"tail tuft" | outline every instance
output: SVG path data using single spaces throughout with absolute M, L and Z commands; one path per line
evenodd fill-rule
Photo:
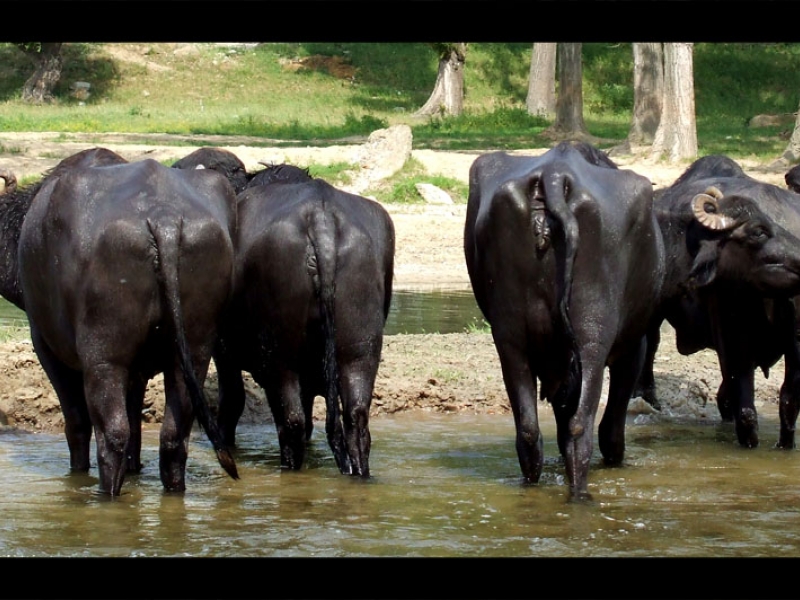
M 232 479 L 237 480 L 239 479 L 238 471 L 233 456 L 228 448 L 215 448 L 218 461 L 221 466 Z

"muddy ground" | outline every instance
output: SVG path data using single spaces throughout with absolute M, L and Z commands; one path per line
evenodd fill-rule
M 448 412 L 510 413 L 497 358 L 490 335 L 485 333 L 396 335 L 386 337 L 372 405 L 373 419 L 408 410 Z M 469 286 L 462 248 L 464 205 L 389 206 L 397 234 L 395 288 L 453 287 L 463 289 Z M 676 352 L 671 330 L 665 325 L 662 344 L 656 362 L 656 377 L 663 408 L 658 415 L 639 399 L 631 402 L 630 418 L 667 419 L 681 418 L 720 421 L 713 398 L 720 381 L 716 355 L 706 350 L 685 358 Z M 133 161 L 148 156 L 159 160 L 177 159 L 194 149 L 167 145 L 165 136 L 91 136 L 47 134 L 0 133 L 0 145 L 14 152 L 0 154 L 0 168 L 9 168 L 20 177 L 40 174 L 66 156 L 92 146 L 103 145 Z M 58 403 L 28 341 L 0 344 L 0 425 L 49 432 L 62 432 L 63 424 Z M 352 145 L 323 148 L 263 148 L 248 146 L 246 138 L 194 138 L 197 145 L 218 145 L 237 153 L 251 171 L 259 167 L 258 162 L 288 162 L 302 166 L 339 162 L 353 151 Z M 411 153 L 432 174 L 441 174 L 467 181 L 468 168 L 478 153 L 416 150 Z M 656 187 L 669 185 L 687 165 L 667 165 L 636 157 L 613 157 L 619 165 L 649 177 Z M 779 362 L 768 379 L 756 374 L 757 405 L 761 411 L 774 411 L 783 368 Z M 244 419 L 250 422 L 269 422 L 269 411 L 260 389 L 248 378 L 248 399 Z M 148 386 L 144 422 L 157 425 L 163 412 L 163 382 L 159 376 Z M 744 160 L 741 164 L 753 177 L 782 186 L 784 170 Z M 211 399 L 216 398 L 216 380 L 213 365 L 206 385 Z M 319 398 L 315 407 L 315 418 L 324 418 L 324 404 Z M 545 149 L 531 149 L 527 153 L 540 154 Z M 546 403 L 540 403 L 540 411 L 550 410 Z

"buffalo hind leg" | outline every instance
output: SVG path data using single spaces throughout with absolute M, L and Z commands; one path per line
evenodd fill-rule
M 128 448 L 126 452 L 126 469 L 128 473 L 138 473 L 142 470 L 141 453 L 142 431 L 142 413 L 143 403 L 147 380 L 139 374 L 135 374 L 130 378 L 127 397 L 127 410 L 130 434 Z
M 126 404 L 126 390 L 129 378 L 128 370 L 122 367 L 105 363 L 87 366 L 84 376 L 84 387 L 89 411 L 94 427 L 97 449 L 97 463 L 99 474 L 99 485 L 102 492 L 115 496 L 120 494 L 127 467 L 127 455 L 130 439 L 130 425 Z
M 194 418 L 194 412 L 182 371 L 178 366 L 164 372 L 165 396 L 165 411 L 160 433 L 159 464 L 161 482 L 167 492 L 185 492 L 185 473 L 188 454 L 188 444 Z
M 623 460 L 625 448 L 625 427 L 628 407 L 631 391 L 635 386 L 638 374 L 647 360 L 646 353 L 649 353 L 648 340 L 643 338 L 641 343 L 633 350 L 618 358 L 609 369 L 609 392 L 605 411 L 598 428 L 598 444 L 605 463 L 609 465 L 619 465 Z
M 217 419 L 217 423 L 224 443 L 231 448 L 235 448 L 235 436 L 237 426 L 245 407 L 245 392 L 243 378 L 241 370 L 237 368 L 232 358 L 227 355 L 220 343 L 215 349 L 214 360 L 217 371 L 219 395 Z
M 588 478 L 589 468 L 593 447 L 593 431 L 596 413 L 602 391 L 604 361 L 597 360 L 592 362 L 584 360 L 582 366 L 582 378 L 580 396 L 577 409 L 569 421 L 568 437 L 566 447 L 565 465 L 570 487 L 570 500 L 591 500 L 591 496 L 588 491 Z M 629 394 L 632 388 L 628 389 Z
M 350 474 L 366 478 L 370 476 L 369 465 L 369 457 L 371 446 L 371 439 L 368 422 L 372 395 L 377 368 L 377 358 L 368 357 L 342 365 L 340 374 L 342 405 L 342 415 L 345 444 L 350 458 Z
M 515 421 L 516 433 L 516 448 L 519 462 L 523 476 L 530 483 L 538 483 L 543 467 L 543 439 L 539 425 L 536 402 L 537 382 L 529 367 L 528 360 L 523 351 L 515 347 L 511 348 L 499 342 L 497 346 L 504 381 Z
M 68 368 L 56 358 L 52 354 L 43 341 L 38 338 L 32 330 L 32 338 L 36 352 L 43 369 L 46 373 L 58 397 L 65 423 L 65 433 L 70 455 L 70 470 L 76 472 L 88 472 L 90 467 L 92 425 L 85 398 L 83 377 L 81 373 Z
M 298 471 L 303 465 L 305 458 L 307 441 L 306 434 L 305 412 L 302 405 L 299 378 L 296 372 L 285 369 L 278 369 L 279 373 L 272 373 L 258 382 L 264 390 L 273 415 L 279 443 L 281 458 L 281 467 Z

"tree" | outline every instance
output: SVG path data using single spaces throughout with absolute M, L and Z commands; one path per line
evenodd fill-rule
M 23 51 L 38 55 L 38 64 L 36 69 L 23 86 L 22 99 L 27 102 L 39 104 L 52 101 L 53 97 L 53 91 L 61 76 L 63 61 L 61 52 L 63 43 L 25 43 L 18 45 Z
M 780 158 L 776 162 L 776 166 L 782 166 L 800 161 L 800 109 L 798 109 L 794 128 L 786 148 Z
M 596 140 L 589 133 L 583 120 L 581 43 L 557 43 L 558 80 L 559 86 L 556 105 L 556 118 L 554 124 L 547 130 L 543 134 L 553 139 L 567 139 L 591 142 Z
M 556 103 L 555 80 L 557 43 L 536 43 L 533 44 L 529 78 L 529 83 L 526 101 L 527 112 L 532 115 L 544 117 L 550 119 L 555 115 Z
M 693 70 L 693 43 L 665 43 L 664 48 L 664 88 L 661 118 L 653 140 L 652 155 L 658 158 L 666 158 L 673 163 L 683 159 L 692 159 L 697 157 L 697 141 Z
M 463 109 L 464 87 L 464 68 L 466 59 L 467 43 L 440 43 L 432 45 L 439 55 L 439 63 L 437 77 L 432 94 L 424 105 L 417 111 L 417 115 L 441 115 L 455 116 L 460 115 Z
M 628 135 L 628 141 L 633 145 L 641 145 L 652 144 L 661 118 L 664 88 L 664 56 L 662 43 L 632 43 L 634 62 L 634 103 L 632 125 Z

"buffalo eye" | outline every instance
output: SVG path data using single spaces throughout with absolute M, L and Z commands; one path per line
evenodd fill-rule
M 765 243 L 771 237 L 770 232 L 768 228 L 762 225 L 758 225 L 751 228 L 748 232 L 748 241 L 755 244 L 761 245 Z

